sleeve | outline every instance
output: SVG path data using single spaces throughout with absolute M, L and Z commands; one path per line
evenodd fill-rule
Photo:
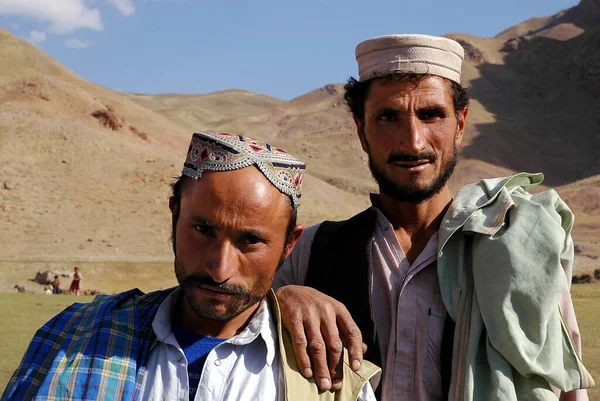
M 302 235 L 296 244 L 291 254 L 284 262 L 277 272 L 272 287 L 276 290 L 286 285 L 304 285 L 307 273 L 312 243 L 320 224 L 317 224 L 305 229 Z

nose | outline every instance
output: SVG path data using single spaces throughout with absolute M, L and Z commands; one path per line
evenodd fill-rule
M 425 139 L 423 133 L 423 128 L 421 120 L 414 115 L 411 115 L 407 118 L 403 119 L 399 141 L 400 150 L 409 155 L 417 155 L 423 151 L 425 147 Z
M 206 266 L 206 271 L 216 283 L 221 283 L 226 281 L 234 276 L 237 269 L 237 264 L 236 251 L 235 246 L 230 242 L 225 240 L 223 241 L 215 242 L 206 256 L 207 258 L 205 266 Z

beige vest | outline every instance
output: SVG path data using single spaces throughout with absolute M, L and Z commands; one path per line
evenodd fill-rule
M 343 375 L 342 388 L 337 392 L 329 391 L 324 392 L 319 390 L 314 378 L 308 379 L 303 376 L 300 372 L 294 355 L 291 337 L 288 331 L 282 327 L 279 306 L 274 292 L 271 290 L 268 295 L 269 306 L 277 324 L 279 341 L 280 361 L 282 367 L 286 387 L 285 390 L 285 401 L 356 401 L 362 389 L 366 382 L 381 372 L 381 369 L 366 360 L 362 362 L 362 367 L 357 373 L 350 368 L 347 350 L 344 349 Z

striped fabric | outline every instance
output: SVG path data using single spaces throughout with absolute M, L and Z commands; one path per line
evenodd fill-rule
M 146 371 L 146 364 L 151 346 L 155 338 L 151 326 L 158 307 L 173 289 L 144 294 L 135 289 L 113 296 L 98 296 L 90 304 L 74 304 L 56 316 L 38 330 L 30 344 L 22 361 L 8 384 L 0 401 L 26 400 L 137 400 Z

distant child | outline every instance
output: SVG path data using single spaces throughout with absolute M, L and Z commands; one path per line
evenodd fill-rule
M 44 289 L 44 294 L 48 295 L 52 295 L 53 291 L 53 287 L 51 282 L 49 281 L 47 281 L 45 286 Z
M 76 294 L 78 297 L 80 294 L 80 285 L 81 275 L 78 267 L 74 267 L 74 275 L 70 288 L 70 290 L 72 294 Z
M 54 280 L 52 283 L 53 289 L 53 294 L 61 294 L 60 283 L 60 281 L 58 275 L 55 275 Z

